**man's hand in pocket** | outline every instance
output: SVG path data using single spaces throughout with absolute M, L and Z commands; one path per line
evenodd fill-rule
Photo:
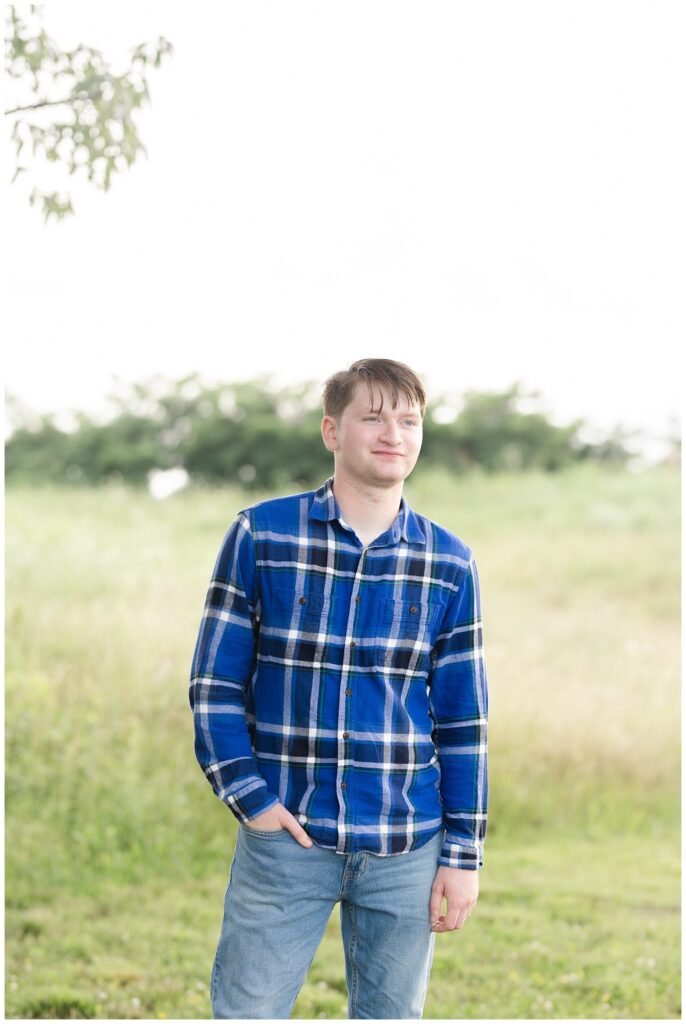
M 253 828 L 260 831 L 278 831 L 282 829 L 289 831 L 300 844 L 306 847 L 312 847 L 312 841 L 295 817 L 280 803 L 277 803 L 266 811 L 250 820 L 246 825 L 248 829 Z

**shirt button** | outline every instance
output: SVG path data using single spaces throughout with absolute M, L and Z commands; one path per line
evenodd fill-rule
M 355 603 L 357 604 L 359 603 L 361 599 L 359 595 L 358 594 L 355 598 Z
M 351 648 L 355 648 L 356 647 L 356 643 L 355 641 L 351 641 L 350 646 Z
M 306 602 L 306 597 L 302 596 L 299 599 L 299 604 L 304 605 Z
M 343 737 L 344 738 L 349 738 L 350 734 L 350 733 L 346 731 L 342 733 Z
M 350 689 L 346 689 L 345 691 L 345 695 L 348 696 L 352 695 L 352 690 Z
M 341 789 L 345 789 L 347 788 L 347 784 L 344 782 L 342 782 L 341 785 Z
M 417 611 L 417 607 L 414 605 L 409 608 L 411 613 L 416 613 Z

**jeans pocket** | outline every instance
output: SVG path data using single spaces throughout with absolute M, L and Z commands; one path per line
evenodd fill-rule
M 261 838 L 271 838 L 281 836 L 289 832 L 284 827 L 274 830 L 261 830 L 250 827 L 246 825 L 241 825 L 245 833 L 254 835 Z

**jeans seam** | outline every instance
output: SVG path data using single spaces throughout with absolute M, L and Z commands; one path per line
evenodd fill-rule
M 356 943 L 356 932 L 355 907 L 353 903 L 349 902 L 349 907 L 351 922 L 351 940 L 348 949 L 348 957 L 351 967 L 352 979 L 350 997 L 350 1010 L 352 1019 L 356 1016 L 357 973 L 355 962 L 353 957 L 353 953 Z
M 210 1001 L 212 1014 L 214 1011 L 214 1006 L 216 999 L 218 968 L 218 956 L 216 953 L 215 955 L 210 982 Z
M 307 976 L 316 956 L 317 950 L 315 950 L 307 966 L 303 976 L 303 981 L 299 989 L 297 990 L 290 1007 L 288 1011 L 288 1017 L 290 1017 L 307 978 Z

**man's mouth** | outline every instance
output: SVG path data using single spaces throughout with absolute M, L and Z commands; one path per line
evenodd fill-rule
M 401 457 L 402 453 L 398 452 L 386 451 L 374 451 L 373 454 L 382 455 L 382 456 Z

